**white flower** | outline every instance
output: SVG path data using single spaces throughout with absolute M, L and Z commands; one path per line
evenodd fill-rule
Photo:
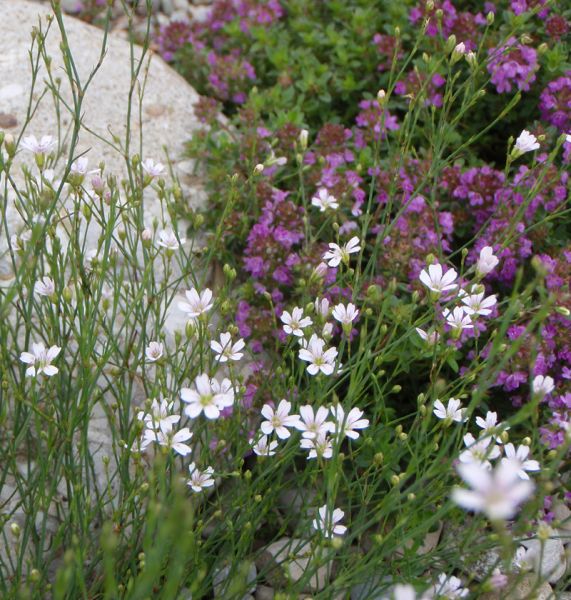
M 515 157 L 517 157 L 529 152 L 539 149 L 540 145 L 538 142 L 536 137 L 527 130 L 523 130 L 516 140 L 515 143 L 513 152 Z
M 213 486 L 215 482 L 212 477 L 213 471 L 213 467 L 208 467 L 203 471 L 199 470 L 193 461 L 189 466 L 190 477 L 187 481 L 187 485 L 190 486 L 193 491 L 198 493 L 204 490 L 204 488 Z
M 496 445 L 491 443 L 493 438 L 487 437 L 476 440 L 470 432 L 464 435 L 463 439 L 467 449 L 462 452 L 459 456 L 459 460 L 464 463 L 476 463 L 487 469 L 491 469 L 490 459 L 492 460 L 496 458 L 500 455 L 500 448 Z
M 457 467 L 458 473 L 467 484 L 472 488 L 471 490 L 456 488 L 452 494 L 453 501 L 460 506 L 468 510 L 485 513 L 491 520 L 510 519 L 515 515 L 520 504 L 526 500 L 533 492 L 534 486 L 531 481 L 519 479 L 518 468 L 509 462 L 498 464 L 494 470 L 490 471 L 475 463 L 469 464 L 460 463 Z
M 151 341 L 145 349 L 145 353 L 146 357 L 149 362 L 155 362 L 163 356 L 164 352 L 164 347 L 162 343 L 154 341 Z
M 330 306 L 330 301 L 326 298 L 321 298 L 323 299 L 316 298 L 315 303 L 315 310 L 317 314 L 322 316 L 323 318 L 327 318 L 329 314 Z
M 215 378 L 210 381 L 212 390 L 214 392 L 217 405 L 221 410 L 232 406 L 234 402 L 234 390 L 231 381 L 227 378 L 225 378 L 220 382 Z
M 299 359 L 310 363 L 307 370 L 310 375 L 315 375 L 320 372 L 327 376 L 333 374 L 335 360 L 337 356 L 337 350 L 334 346 L 324 351 L 325 341 L 313 333 L 306 347 L 302 347 L 299 351 Z
M 269 435 L 274 431 L 280 439 L 288 439 L 291 434 L 287 427 L 297 427 L 299 423 L 299 415 L 290 415 L 291 403 L 282 398 L 276 410 L 270 404 L 265 404 L 261 410 L 261 414 L 268 420 L 261 422 L 260 429 L 264 434 Z
M 358 429 L 366 429 L 369 425 L 369 419 L 362 419 L 364 412 L 355 407 L 350 410 L 346 416 L 343 407 L 339 404 L 331 406 L 330 408 L 332 416 L 334 417 L 337 423 L 337 427 L 335 429 L 340 437 L 341 436 L 345 435 L 351 439 L 355 439 L 359 438 L 360 433 L 354 430 Z
M 486 246 L 481 249 L 478 261 L 476 267 L 477 272 L 480 276 L 484 276 L 488 274 L 495 269 L 495 267 L 499 264 L 499 260 L 493 253 L 493 248 L 489 246 Z
M 335 423 L 326 420 L 330 413 L 326 407 L 319 407 L 315 413 L 312 405 L 305 405 L 300 407 L 300 419 L 296 427 L 298 430 L 302 431 L 302 437 L 307 438 L 313 438 L 326 435 L 329 432 L 333 432 L 335 429 Z
M 34 290 L 36 294 L 44 296 L 51 296 L 55 295 L 55 284 L 53 280 L 49 277 L 45 276 L 40 280 L 37 281 L 34 286 Z
M 175 250 L 179 249 L 180 245 L 184 244 L 186 240 L 185 238 L 178 238 L 172 229 L 166 229 L 158 232 L 159 239 L 157 242 L 158 246 L 166 248 L 166 249 Z
M 437 343 L 440 338 L 440 334 L 436 331 L 426 332 L 420 328 L 416 327 L 416 331 L 418 334 L 428 345 L 433 346 Z
M 81 176 L 86 175 L 89 161 L 88 157 L 84 156 L 79 158 L 73 162 L 70 168 L 70 173 L 74 175 L 79 175 Z
M 160 401 L 156 399 L 153 399 L 150 408 L 150 412 L 140 411 L 137 414 L 137 418 L 145 423 L 146 428 L 154 431 L 161 430 L 166 433 L 170 432 L 175 424 L 177 424 L 180 420 L 181 416 L 173 413 L 174 402 L 169 402 L 164 399 Z
M 329 249 L 323 256 L 323 260 L 327 261 L 328 267 L 337 267 L 342 262 L 348 264 L 349 260 L 351 254 L 360 252 L 361 248 L 359 244 L 360 242 L 359 238 L 355 236 L 352 238 L 342 247 L 335 243 L 329 243 Z
M 310 317 L 303 317 L 303 309 L 299 307 L 294 307 L 291 314 L 287 311 L 283 311 L 279 319 L 284 323 L 283 329 L 286 334 L 292 334 L 299 337 L 303 337 L 303 329 L 309 326 L 313 323 Z
M 454 269 L 449 269 L 444 275 L 442 267 L 439 263 L 429 265 L 428 270 L 422 270 L 419 276 L 420 281 L 433 292 L 440 293 L 454 289 L 458 287 L 454 282 L 458 276 Z
M 271 456 L 275 455 L 275 451 L 278 446 L 278 442 L 274 440 L 269 443 L 268 444 L 269 438 L 267 435 L 263 435 L 256 441 L 250 438 L 249 442 L 255 454 L 261 456 Z
M 484 437 L 488 435 L 498 443 L 502 443 L 500 435 L 501 431 L 506 431 L 510 429 L 510 427 L 497 422 L 497 413 L 495 412 L 488 411 L 485 419 L 479 416 L 476 417 L 476 424 L 483 430 L 480 435 Z
M 462 581 L 458 578 L 454 576 L 449 576 L 442 572 L 438 577 L 438 581 L 429 592 L 427 595 L 423 596 L 423 600 L 433 599 L 431 598 L 453 600 L 459 598 L 463 598 L 469 595 L 469 590 L 462 587 Z
M 336 305 L 333 310 L 332 315 L 337 321 L 346 326 L 350 325 L 357 317 L 359 313 L 359 311 L 354 304 L 350 303 L 346 306 L 342 304 Z
M 50 364 L 57 357 L 62 348 L 54 345 L 47 350 L 43 343 L 32 343 L 32 352 L 22 352 L 20 356 L 20 361 L 30 365 L 26 370 L 26 376 L 36 376 L 42 374 L 48 376 L 52 376 L 58 373 L 58 368 Z
M 438 399 L 435 401 L 433 411 L 434 415 L 440 419 L 449 419 L 456 422 L 463 422 L 466 420 L 465 413 L 465 409 L 461 405 L 460 399 L 450 398 L 447 407 Z
M 210 344 L 211 348 L 216 354 L 216 358 L 220 363 L 224 363 L 230 360 L 233 361 L 238 361 L 243 357 L 243 353 L 241 351 L 245 346 L 245 341 L 241 338 L 233 344 L 231 335 L 228 331 L 220 334 L 220 342 L 213 340 Z
M 549 376 L 537 375 L 534 379 L 532 384 L 532 388 L 534 393 L 540 395 L 546 395 L 551 393 L 554 389 L 554 382 L 553 378 Z
M 154 160 L 149 158 L 145 160 L 141 163 L 143 170 L 146 174 L 152 178 L 158 177 L 164 173 L 165 169 L 164 165 L 159 162 L 155 163 Z
M 453 52 L 462 55 L 466 53 L 466 47 L 464 43 L 465 42 L 459 42 L 455 47 Z
M 326 505 L 322 505 L 318 510 L 319 517 L 313 520 L 312 524 L 313 528 L 321 533 L 324 537 L 329 538 L 333 537 L 333 535 L 341 535 L 345 534 L 347 530 L 346 526 L 340 525 L 339 522 L 344 518 L 344 511 L 337 508 L 331 512 Z
M 180 393 L 182 401 L 187 403 L 184 412 L 188 417 L 193 419 L 200 415 L 201 412 L 204 412 L 205 417 L 212 420 L 219 417 L 221 409 L 227 406 L 229 401 L 229 392 L 228 387 L 231 387 L 226 379 L 220 384 L 214 379 L 210 379 L 207 374 L 202 373 L 196 377 L 194 383 L 195 389 L 186 388 L 182 388 Z M 233 390 L 232 392 L 232 403 L 233 401 Z M 223 383 L 224 389 L 221 388 Z
M 325 435 L 319 435 L 314 438 L 302 438 L 300 442 L 300 446 L 302 449 L 309 450 L 307 460 L 319 457 L 326 459 L 332 458 L 333 450 L 331 439 Z
M 445 318 L 448 325 L 454 330 L 460 331 L 464 329 L 472 329 L 473 325 L 472 320 L 463 307 L 455 307 L 452 312 L 448 309 L 446 307 L 442 312 L 443 317 Z
M 530 459 L 528 459 L 530 448 L 525 445 L 521 445 L 516 449 L 512 443 L 507 443 L 504 448 L 506 457 L 502 458 L 502 463 L 510 461 L 517 470 L 517 473 L 520 479 L 526 480 L 530 479 L 526 472 L 527 470 L 532 472 L 540 470 L 540 465 L 538 461 Z
M 485 298 L 484 297 L 484 292 L 479 293 L 473 293 L 469 295 L 462 295 L 462 302 L 466 305 L 462 308 L 467 315 L 479 315 L 486 316 L 490 315 L 492 311 L 492 307 L 496 305 L 497 301 L 495 295 L 491 295 Z
M 172 430 L 164 431 L 162 429 L 154 430 L 148 428 L 144 430 L 143 436 L 143 440 L 141 444 L 141 450 L 145 450 L 152 441 L 164 447 L 170 448 L 182 456 L 186 456 L 191 452 L 191 448 L 186 443 L 193 435 L 187 426 L 174 433 Z
M 44 154 L 48 152 L 55 146 L 56 142 L 54 138 L 49 135 L 43 136 L 39 142 L 33 134 L 22 139 L 21 146 L 25 149 L 35 154 Z
M 321 213 L 329 209 L 336 209 L 340 206 L 336 198 L 332 195 L 329 192 L 326 188 L 320 188 L 315 196 L 312 198 L 311 203 L 314 206 L 319 207 Z
M 213 295 L 211 290 L 207 288 L 200 294 L 198 292 L 194 287 L 192 289 L 185 292 L 188 302 L 179 302 L 178 305 L 179 309 L 187 313 L 189 318 L 193 320 L 210 310 L 213 307 L 212 300 Z

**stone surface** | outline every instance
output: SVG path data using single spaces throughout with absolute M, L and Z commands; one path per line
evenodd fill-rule
M 522 542 L 522 545 L 527 548 L 526 558 L 526 562 L 530 562 L 533 566 L 534 571 L 539 573 L 542 578 L 546 578 L 551 583 L 555 583 L 561 579 L 565 573 L 567 566 L 567 559 L 564 546 L 561 540 L 557 538 L 552 538 L 545 541 L 543 545 L 540 541 L 535 539 Z
M 256 587 L 257 570 L 255 564 L 251 562 L 243 562 L 235 566 L 227 565 L 223 566 L 215 570 L 213 577 L 213 590 L 215 598 L 226 598 L 230 596 L 234 597 L 238 600 L 248 600 L 252 598 L 251 594 L 255 591 Z

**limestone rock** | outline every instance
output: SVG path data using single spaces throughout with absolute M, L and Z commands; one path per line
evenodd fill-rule
M 547 578 L 550 583 L 556 583 L 565 573 L 567 566 L 567 559 L 564 546 L 560 538 L 550 538 L 544 542 L 543 547 L 541 541 L 536 539 L 528 540 L 521 543 L 527 548 L 526 560 L 531 562 L 535 571 L 543 578 Z
M 256 587 L 257 570 L 255 564 L 250 562 L 243 562 L 237 565 L 225 565 L 216 570 L 213 576 L 213 589 L 215 598 L 226 598 L 230 596 L 243 600 L 249 600 L 253 598 L 251 594 L 255 591 Z

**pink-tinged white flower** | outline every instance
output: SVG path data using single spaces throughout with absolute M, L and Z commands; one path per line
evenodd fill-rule
M 349 326 L 356 319 L 359 314 L 359 311 L 354 304 L 350 303 L 346 306 L 340 303 L 334 307 L 332 314 L 333 317 L 344 326 Z
M 164 248 L 171 250 L 178 250 L 182 244 L 184 244 L 186 240 L 185 238 L 180 238 L 176 235 L 172 229 L 167 229 L 159 231 L 158 236 L 157 245 Z
M 24 137 L 21 142 L 21 147 L 37 155 L 41 154 L 45 154 L 49 152 L 53 149 L 56 144 L 55 140 L 52 136 L 48 135 L 42 136 L 38 142 L 37 138 L 33 135 L 29 135 L 31 136 Z
M 171 449 L 182 456 L 186 456 L 191 452 L 191 448 L 185 442 L 189 441 L 193 435 L 189 428 L 185 427 L 177 431 L 169 430 L 146 428 L 143 432 L 143 439 L 139 448 L 143 451 L 152 443 L 156 443 L 161 446 Z
M 37 281 L 34 286 L 34 290 L 36 294 L 49 297 L 55 295 L 55 283 L 50 277 L 44 276 L 42 279 Z
M 300 446 L 302 449 L 309 450 L 307 460 L 317 458 L 330 459 L 333 454 L 333 448 L 331 439 L 325 435 L 319 435 L 314 438 L 302 438 L 300 442 Z
M 53 376 L 57 374 L 59 369 L 50 363 L 59 355 L 61 348 L 54 345 L 47 350 L 43 343 L 32 343 L 32 352 L 22 352 L 20 356 L 20 361 L 31 366 L 26 369 L 26 376 L 34 377 L 43 374 L 47 376 Z
M 464 443 L 467 449 L 460 453 L 459 460 L 463 463 L 476 463 L 489 470 L 492 466 L 490 461 L 499 457 L 501 451 L 499 447 L 492 442 L 492 438 L 486 437 L 476 440 L 470 432 L 463 436 Z
M 459 331 L 466 329 L 473 329 L 473 324 L 470 316 L 468 315 L 463 307 L 456 307 L 451 311 L 446 308 L 441 312 L 448 325 L 454 330 Z
M 320 188 L 315 196 L 311 199 L 311 204 L 319 208 L 321 213 L 329 209 L 336 209 L 340 206 L 337 200 L 326 188 Z
M 243 350 L 245 346 L 244 340 L 240 338 L 234 344 L 231 335 L 228 331 L 220 334 L 220 341 L 212 340 L 210 344 L 212 350 L 215 352 L 217 362 L 224 363 L 229 361 L 239 361 L 243 356 L 242 350 Z
M 304 317 L 303 312 L 303 308 L 298 307 L 294 307 L 291 314 L 287 311 L 283 311 L 280 318 L 283 324 L 283 329 L 286 334 L 293 335 L 300 337 L 304 335 L 303 329 L 313 324 L 311 317 Z
M 438 581 L 437 582 L 428 593 L 423 596 L 423 600 L 441 599 L 452 600 L 459 598 L 463 598 L 469 595 L 469 590 L 463 587 L 462 582 L 460 579 L 454 576 L 449 576 L 442 572 L 438 577 Z
M 420 328 L 415 328 L 418 334 L 428 345 L 433 346 L 438 342 L 440 338 L 440 334 L 436 331 L 426 332 Z
M 141 232 L 141 239 L 144 241 L 148 241 L 152 240 L 153 234 L 151 229 L 147 227 L 148 228 L 144 228 Z
M 335 243 L 329 243 L 329 249 L 323 256 L 323 260 L 327 261 L 328 267 L 337 267 L 342 262 L 345 264 L 349 264 L 350 254 L 357 253 L 361 250 L 359 237 L 354 236 L 342 247 Z
M 320 315 L 321 317 L 326 318 L 329 316 L 330 308 L 330 301 L 326 298 L 321 298 L 323 299 L 316 298 L 315 303 L 315 308 L 316 314 Z
M 534 393 L 540 395 L 545 395 L 549 394 L 553 391 L 555 387 L 553 378 L 549 376 L 537 375 L 534 379 L 532 384 L 532 388 Z
M 269 438 L 267 435 L 263 435 L 256 441 L 250 438 L 249 442 L 255 454 L 261 456 L 272 456 L 276 454 L 276 450 L 278 446 L 278 442 L 274 440 L 274 441 L 269 442 Z
M 479 293 L 473 293 L 469 295 L 462 295 L 462 301 L 465 305 L 463 308 L 465 313 L 470 316 L 475 315 L 487 316 L 491 314 L 492 308 L 496 305 L 497 300 L 495 295 L 491 295 L 485 298 L 483 292 Z
M 364 412 L 354 406 L 346 415 L 343 408 L 339 403 L 330 407 L 332 416 L 335 418 L 336 422 L 335 430 L 339 436 L 346 436 L 351 439 L 357 439 L 360 435 L 357 429 L 366 429 L 369 425 L 369 419 L 362 419 Z
M 539 149 L 540 145 L 536 137 L 527 130 L 523 130 L 516 140 L 515 143 L 513 153 L 515 157 L 517 157 L 529 152 Z
M 70 168 L 70 173 L 73 175 L 83 176 L 87 174 L 89 159 L 85 156 L 79 158 L 73 162 Z
M 457 44 L 454 49 L 453 52 L 459 55 L 463 55 L 466 54 L 466 47 L 464 43 L 465 42 L 461 42 Z
M 346 526 L 339 524 L 344 517 L 344 511 L 337 508 L 331 512 L 326 505 L 322 505 L 318 510 L 318 518 L 314 519 L 312 523 L 313 528 L 321 533 L 326 538 L 330 538 L 336 535 L 344 535 L 347 530 Z
M 323 436 L 335 430 L 335 424 L 327 419 L 329 415 L 329 410 L 324 407 L 320 407 L 314 412 L 312 405 L 307 405 L 300 407 L 300 419 L 296 427 L 302 433 L 302 438 L 315 438 L 319 436 Z
M 164 346 L 161 342 L 151 341 L 148 345 L 145 350 L 145 354 L 147 361 L 151 362 L 155 362 L 159 360 L 164 354 Z
M 149 158 L 145 160 L 141 163 L 143 170 L 149 177 L 153 178 L 161 176 L 165 172 L 165 168 L 163 164 L 159 162 L 155 162 L 154 160 Z
M 520 479 L 527 480 L 530 478 L 525 471 L 535 472 L 540 471 L 540 465 L 538 461 L 527 458 L 531 449 L 525 445 L 521 445 L 516 449 L 512 443 L 505 444 L 505 456 L 502 460 L 502 463 L 510 461 L 517 470 L 517 474 Z
M 265 435 L 270 435 L 274 430 L 279 439 L 286 439 L 290 437 L 290 432 L 288 428 L 294 428 L 298 427 L 299 421 L 299 415 L 295 414 L 291 415 L 289 413 L 291 409 L 291 403 L 283 398 L 278 405 L 276 410 L 269 404 L 265 404 L 261 410 L 261 414 L 266 420 L 261 423 L 260 428 Z
M 333 323 L 328 322 L 323 325 L 323 326 L 321 334 L 323 338 L 327 341 L 329 341 L 333 336 Z
M 187 302 L 178 302 L 178 308 L 187 313 L 188 317 L 192 320 L 209 311 L 213 307 L 212 299 L 213 295 L 211 290 L 207 288 L 199 294 L 199 292 L 194 288 L 185 292 Z
M 307 370 L 310 375 L 315 375 L 320 372 L 326 375 L 331 375 L 334 370 L 335 360 L 338 353 L 335 346 L 325 350 L 325 341 L 313 333 L 306 347 L 302 347 L 299 351 L 299 358 L 309 363 Z
M 231 381 L 227 378 L 222 379 L 220 382 L 214 378 L 211 381 L 211 387 L 215 395 L 216 403 L 221 410 L 232 406 L 234 402 L 234 389 Z
M 140 411 L 136 414 L 138 419 L 144 422 L 146 428 L 154 431 L 161 430 L 166 433 L 170 432 L 173 428 L 180 420 L 181 416 L 177 414 L 173 414 L 174 406 L 174 401 L 169 402 L 163 398 L 161 401 L 153 398 L 150 408 L 150 412 Z
M 208 467 L 203 471 L 199 470 L 193 461 L 189 466 L 190 477 L 187 481 L 187 485 L 195 492 L 198 493 L 202 492 L 204 488 L 213 486 L 215 482 L 212 477 L 213 473 L 213 467 Z
M 195 378 L 194 385 L 194 389 L 188 388 L 182 388 L 180 393 L 182 401 L 187 404 L 184 411 L 188 417 L 193 419 L 204 413 L 205 417 L 211 420 L 219 417 L 221 409 L 227 406 L 229 392 L 221 391 L 221 385 L 214 379 L 210 379 L 207 374 L 200 374 Z M 233 390 L 232 392 L 232 402 L 233 400 Z M 228 380 L 224 380 L 224 383 Z
M 452 494 L 453 501 L 464 509 L 476 512 L 483 512 L 489 518 L 493 520 L 509 519 L 515 516 L 519 506 L 533 494 L 534 486 L 531 481 L 519 479 L 518 468 L 509 462 L 498 464 L 494 470 L 490 471 L 475 463 L 469 464 L 460 463 L 456 468 L 461 477 L 472 489 L 456 488 Z
M 502 431 L 506 431 L 510 429 L 510 427 L 498 422 L 497 419 L 497 413 L 495 412 L 488 411 L 485 419 L 479 416 L 476 417 L 476 425 L 482 429 L 480 436 L 489 436 L 497 442 L 501 444 L 502 442 L 500 435 Z
M 492 272 L 499 263 L 499 259 L 493 254 L 493 248 L 489 246 L 486 246 L 481 249 L 478 261 L 476 267 L 477 273 L 482 277 Z
M 442 265 L 436 263 L 428 266 L 428 271 L 423 269 L 419 276 L 420 281 L 433 292 L 440 294 L 440 293 L 452 290 L 458 287 L 454 282 L 457 278 L 457 274 L 454 269 L 450 269 L 445 273 L 443 273 Z
M 447 407 L 438 399 L 435 401 L 433 411 L 434 415 L 438 418 L 443 420 L 448 419 L 451 421 L 460 422 L 464 422 L 467 418 L 465 415 L 466 409 L 462 408 L 460 399 L 450 398 Z

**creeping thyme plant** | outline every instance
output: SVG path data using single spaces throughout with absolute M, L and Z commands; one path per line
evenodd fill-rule
M 43 36 L 66 30 L 56 1 L 53 19 L 36 27 L 30 56 L 33 77 L 71 117 L 71 130 L 42 137 L 27 128 L 17 137 L 0 132 L 1 260 L 5 267 L 0 294 L 0 596 L 8 598 L 317 598 L 397 599 L 558 597 L 570 588 L 567 563 L 571 537 L 569 454 L 571 442 L 571 260 L 568 169 L 571 158 L 571 65 L 568 61 L 570 8 L 558 1 L 437 2 L 215 0 L 204 22 L 170 24 L 149 32 L 132 67 L 132 81 L 142 78 L 149 49 L 154 47 L 203 94 L 194 110 L 205 126 L 187 145 L 209 192 L 207 211 L 192 206 L 163 155 L 144 156 L 137 135 L 113 140 L 125 160 L 112 165 L 77 150 L 89 80 L 79 80 L 69 49 L 63 48 L 74 98 L 64 100 L 52 75 L 42 84 L 35 79 L 46 56 Z

